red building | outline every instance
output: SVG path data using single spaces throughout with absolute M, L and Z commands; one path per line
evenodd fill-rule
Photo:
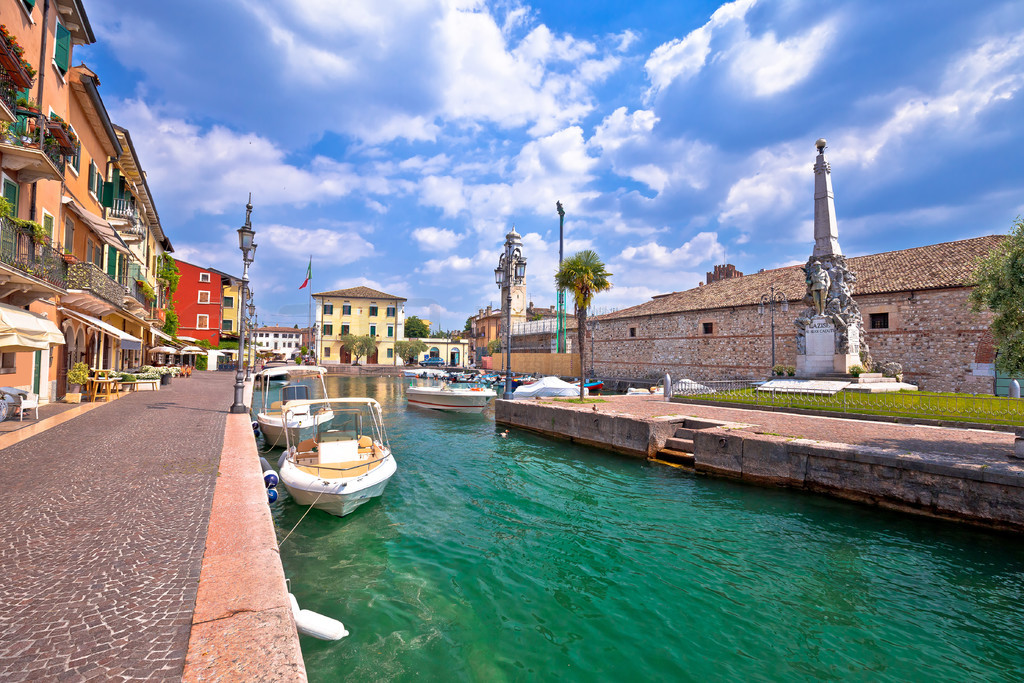
M 220 272 L 207 268 L 202 268 L 178 259 L 177 264 L 181 277 L 176 291 L 173 297 L 173 306 L 179 318 L 178 337 L 192 337 L 198 340 L 205 339 L 216 348 L 220 344 L 222 291 L 222 278 Z

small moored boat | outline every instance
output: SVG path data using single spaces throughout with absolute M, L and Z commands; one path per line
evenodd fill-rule
M 439 386 L 410 386 L 406 388 L 406 396 L 409 404 L 425 408 L 455 412 L 482 412 L 495 396 L 493 391 L 482 387 L 464 388 L 455 388 L 446 383 Z
M 324 378 L 327 369 L 319 366 L 280 366 L 266 369 L 256 374 L 254 388 L 262 392 L 262 405 L 257 415 L 257 422 L 267 444 L 273 447 L 283 446 L 285 442 L 285 428 L 303 430 L 307 436 L 312 434 L 315 425 L 330 419 L 330 414 L 318 411 L 303 413 L 300 409 L 296 409 L 286 426 L 281 404 L 291 401 L 317 399 L 324 399 L 328 396 Z

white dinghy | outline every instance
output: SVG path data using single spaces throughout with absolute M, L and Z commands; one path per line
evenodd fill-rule
M 372 498 L 380 496 L 397 467 L 385 432 L 380 404 L 372 398 L 334 398 L 308 401 L 290 401 L 283 406 L 284 415 L 290 422 L 295 414 L 330 415 L 329 419 L 317 423 L 310 438 L 302 438 L 300 429 L 285 429 L 287 449 L 278 462 L 280 481 L 299 505 L 309 505 L 338 516 L 347 515 Z
M 327 369 L 319 366 L 280 366 L 266 369 L 256 374 L 254 388 L 262 392 L 262 405 L 257 415 L 257 422 L 267 444 L 272 447 L 285 446 L 285 429 L 300 429 L 308 438 L 316 425 L 330 419 L 330 414 L 319 410 L 306 410 L 296 409 L 286 425 L 281 405 L 290 401 L 328 398 L 324 377 Z
M 405 391 L 408 404 L 436 410 L 456 412 L 482 412 L 491 400 L 495 398 L 494 391 L 483 387 L 461 388 L 452 387 L 446 382 L 438 386 L 408 386 Z

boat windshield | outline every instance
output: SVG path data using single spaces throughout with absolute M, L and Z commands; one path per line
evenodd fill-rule
M 323 373 L 318 371 L 300 368 L 296 368 L 273 374 L 259 374 L 253 390 L 261 393 L 260 403 L 264 413 L 278 412 L 286 401 L 303 400 L 326 399 L 328 396 Z
M 316 422 L 313 437 L 317 443 L 328 441 L 359 440 L 363 435 L 384 446 L 389 446 L 378 404 L 369 402 L 347 402 L 327 400 L 321 401 L 313 401 L 286 405 L 286 411 L 291 415 L 307 411 L 320 417 Z M 291 446 L 297 441 L 292 429 L 287 429 L 286 436 Z

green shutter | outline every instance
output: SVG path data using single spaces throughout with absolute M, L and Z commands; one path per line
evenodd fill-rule
M 42 226 L 45 231 L 52 241 L 53 234 L 54 220 L 53 216 L 49 215 L 43 215 Z
M 107 248 L 107 267 L 106 272 L 112 279 L 116 279 L 117 271 L 117 252 L 113 247 L 108 245 Z
M 104 207 L 113 208 L 115 183 L 111 182 L 104 182 L 98 174 L 97 178 L 97 182 L 99 186 L 99 193 L 101 203 Z
M 18 212 L 18 205 L 19 185 L 4 179 L 3 186 L 3 197 L 10 203 L 12 216 L 17 216 Z
M 35 0 L 22 0 L 24 4 L 28 7 L 30 11 L 35 5 Z
M 90 162 L 88 173 L 88 187 L 89 191 L 93 193 L 98 195 L 96 182 L 97 178 L 97 171 L 96 166 L 94 162 Z
M 66 74 L 69 68 L 71 46 L 70 31 L 61 24 L 57 22 L 56 31 L 54 53 L 54 61 L 56 65 L 61 72 Z

